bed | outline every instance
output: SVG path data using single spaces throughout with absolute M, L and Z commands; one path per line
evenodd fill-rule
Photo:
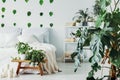
M 17 48 L 16 50 L 15 46 L 18 41 L 26 42 L 32 47 L 36 49 L 40 49 L 45 50 L 46 53 L 45 54 L 48 60 L 48 62 L 43 64 L 45 69 L 48 73 L 49 74 L 53 73 L 57 71 L 58 71 L 58 66 L 56 60 L 56 56 L 55 54 L 56 50 L 55 46 L 49 43 L 49 28 L 29 28 L 25 29 L 17 28 L 0 28 L 0 38 L 1 36 L 0 43 L 0 55 L 1 53 L 0 58 L 0 72 L 2 72 L 8 68 L 7 64 L 8 65 L 9 63 L 10 68 L 14 69 L 14 71 L 16 70 L 17 66 L 13 66 L 13 65 L 17 65 L 17 63 L 12 63 L 11 61 L 11 57 L 14 57 L 19 56 L 17 52 Z

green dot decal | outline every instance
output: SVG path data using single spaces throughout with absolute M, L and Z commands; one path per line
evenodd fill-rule
M 43 27 L 43 24 L 40 24 L 40 27 Z
M 49 0 L 50 3 L 53 3 L 54 0 Z
M 42 5 L 43 5 L 44 1 L 45 0 L 39 0 L 39 4 Z
M 43 16 L 43 12 L 40 12 L 40 16 Z
M 50 23 L 50 27 L 53 27 L 53 23 Z
M 31 16 L 31 12 L 29 10 L 27 13 L 27 16 Z
M 1 15 L 2 18 L 4 18 L 4 15 Z
M 26 3 L 30 2 L 28 1 L 30 0 L 25 0 Z
M 5 7 L 2 7 L 1 11 L 4 12 L 5 12 L 6 8 L 5 10 Z
M 2 0 L 3 3 L 7 2 L 5 1 L 7 0 Z
M 53 12 L 51 10 L 49 13 L 49 16 L 53 16 Z
M 16 23 L 13 23 L 13 26 L 16 26 Z
M 4 27 L 6 25 L 3 23 L 2 22 L 1 27 Z
M 14 9 L 13 12 L 14 15 L 18 12 Z
M 29 29 L 31 27 L 31 23 L 29 23 L 27 25 Z

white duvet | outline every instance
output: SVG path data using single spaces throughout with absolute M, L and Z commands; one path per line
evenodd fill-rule
M 53 45 L 44 43 L 35 42 L 31 44 L 28 44 L 35 49 L 39 49 L 38 50 L 40 49 L 45 51 L 46 53 L 45 54 L 48 61 L 47 62 L 43 64 L 46 71 L 50 74 L 56 72 L 54 71 L 58 71 L 58 66 L 56 61 L 56 57 L 55 53 L 56 49 Z

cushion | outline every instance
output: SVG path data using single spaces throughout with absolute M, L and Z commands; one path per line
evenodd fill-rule
M 17 34 L 11 33 L 3 33 L 1 34 L 0 35 L 0 46 L 1 48 L 10 47 L 15 47 L 16 43 L 18 42 L 17 38 Z
M 37 38 L 39 42 L 45 43 L 49 43 L 49 28 L 29 28 L 27 29 L 23 29 L 22 34 L 28 34 L 28 33 L 35 36 L 36 38 L 36 40 Z
M 18 40 L 21 42 L 29 43 L 38 42 L 37 38 L 33 35 L 27 34 L 22 35 L 18 36 Z

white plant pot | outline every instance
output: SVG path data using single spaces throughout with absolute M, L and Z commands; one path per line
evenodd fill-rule
M 19 56 L 21 60 L 25 60 L 26 55 L 24 54 L 20 54 Z

